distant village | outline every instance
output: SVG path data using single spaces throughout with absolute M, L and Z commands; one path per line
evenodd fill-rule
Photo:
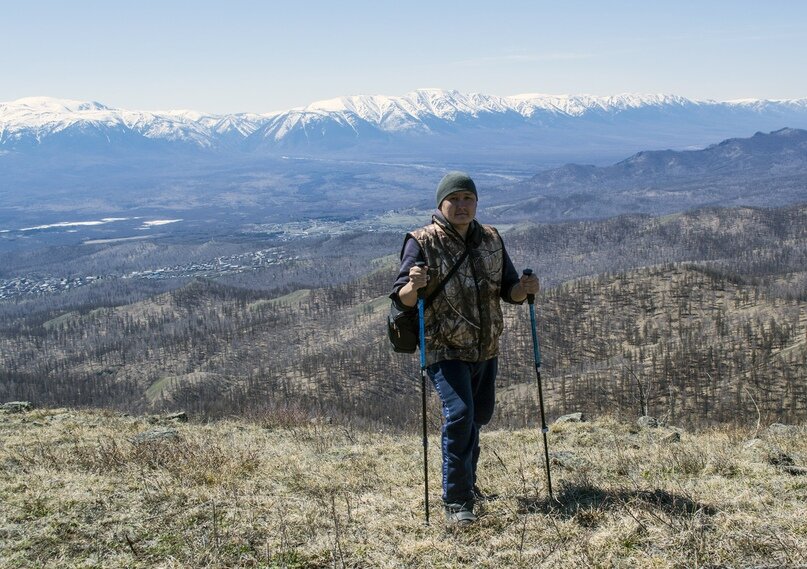
M 37 295 L 47 294 L 64 291 L 87 285 L 102 279 L 104 277 L 96 276 L 90 276 L 70 278 L 48 277 L 38 278 L 31 276 L 27 277 L 19 277 L 11 279 L 0 279 L 0 300 L 8 299 L 20 296 Z
M 217 257 L 211 260 L 195 262 L 167 267 L 131 272 L 121 275 L 63 277 L 45 276 L 39 277 L 31 275 L 9 279 L 0 279 L 0 301 L 22 296 L 43 295 L 57 293 L 88 285 L 109 278 L 161 280 L 159 279 L 181 279 L 201 277 L 210 278 L 256 270 L 263 267 L 285 263 L 299 259 L 299 256 L 291 256 L 283 248 L 273 248 L 229 256 Z

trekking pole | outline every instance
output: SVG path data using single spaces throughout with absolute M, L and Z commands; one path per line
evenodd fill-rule
M 426 361 L 425 338 L 425 318 L 424 314 L 425 308 L 425 287 L 418 289 L 418 302 L 419 340 L 421 375 L 422 424 L 423 463 L 424 481 L 424 501 L 425 525 L 429 526 L 429 504 L 428 481 L 428 447 L 427 424 L 426 414 L 427 408 L 426 401 Z M 415 266 L 426 267 L 426 262 L 417 262 Z
M 544 451 L 548 492 L 550 499 L 554 500 L 552 489 L 548 448 L 547 438 L 548 428 L 546 424 L 541 377 L 541 356 L 539 342 L 536 327 L 536 320 L 534 303 L 535 299 L 535 295 L 529 294 L 527 298 L 529 306 L 535 367 L 537 379 L 541 420 L 542 424 L 541 429 L 543 437 Z M 533 271 L 529 269 L 524 269 L 523 273 L 526 277 L 532 275 Z

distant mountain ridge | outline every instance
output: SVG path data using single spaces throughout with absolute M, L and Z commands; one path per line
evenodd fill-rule
M 74 151 L 86 143 L 96 150 L 101 146 L 152 144 L 202 150 L 271 153 L 293 150 L 308 153 L 363 151 L 369 145 L 375 153 L 408 154 L 428 153 L 448 142 L 462 151 L 485 150 L 487 155 L 518 149 L 525 153 L 545 151 L 570 155 L 576 146 L 599 148 L 598 137 L 611 136 L 611 145 L 620 146 L 619 139 L 646 143 L 632 149 L 698 145 L 729 136 L 747 135 L 756 130 L 772 130 L 786 126 L 807 128 L 807 98 L 790 100 L 695 101 L 674 95 L 561 96 L 530 94 L 507 97 L 424 88 L 400 97 L 376 96 L 353 96 L 321 101 L 282 112 L 217 115 L 188 110 L 138 111 L 110 108 L 102 103 L 34 97 L 0 104 L 0 150 L 29 152 L 44 147 L 58 148 L 68 143 Z
M 791 170 L 800 173 L 807 171 L 807 130 L 785 128 L 769 133 L 757 133 L 749 138 L 732 138 L 699 150 L 681 151 L 666 150 L 660 151 L 642 151 L 609 167 L 584 166 L 572 164 L 534 176 L 533 181 L 547 180 L 550 184 L 562 181 L 589 185 L 609 180 L 628 180 L 661 175 L 680 178 L 691 176 L 723 176 L 727 173 L 738 174 L 744 172 L 754 172 L 761 169 L 766 173 L 781 175 Z
M 542 172 L 526 181 L 506 186 L 492 199 L 498 203 L 487 211 L 501 219 L 525 218 L 555 221 L 564 219 L 599 218 L 626 212 L 661 214 L 710 205 L 779 206 L 794 203 L 807 202 L 807 130 L 786 128 L 769 133 L 757 133 L 751 137 L 729 139 L 700 150 L 686 151 L 643 151 L 610 166 L 600 167 L 591 165 L 569 164 Z

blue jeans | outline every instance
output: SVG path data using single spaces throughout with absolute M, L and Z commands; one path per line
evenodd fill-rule
M 466 362 L 458 360 L 446 360 L 430 365 L 427 370 L 441 400 L 444 419 L 442 434 L 443 503 L 458 503 L 473 502 L 473 487 L 476 481 L 476 471 L 479 455 L 479 429 L 492 419 L 495 401 L 495 382 L 498 364 L 497 357 L 481 362 Z

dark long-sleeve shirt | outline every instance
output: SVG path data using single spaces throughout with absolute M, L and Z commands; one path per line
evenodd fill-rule
M 425 258 L 419 245 L 416 239 L 410 238 L 406 240 L 402 254 L 400 270 L 393 286 L 393 290 L 390 296 L 399 306 L 400 309 L 410 308 L 402 304 L 398 297 L 398 292 L 409 280 L 409 271 L 418 261 L 425 262 Z M 509 303 L 522 305 L 523 301 L 518 302 L 513 300 L 510 293 L 514 285 L 518 283 L 520 279 L 519 275 L 512 262 L 505 248 L 503 254 L 503 269 L 500 295 L 503 300 Z

